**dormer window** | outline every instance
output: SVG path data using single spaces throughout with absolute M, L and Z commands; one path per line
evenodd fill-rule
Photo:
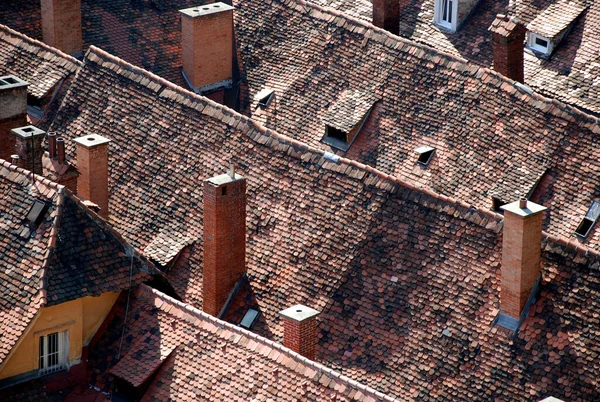
M 600 202 L 596 201 L 593 201 L 585 216 L 575 231 L 575 235 L 582 238 L 586 238 L 591 231 L 594 225 L 600 216 Z
M 258 105 L 262 108 L 267 108 L 273 99 L 274 97 L 274 91 L 268 88 L 264 88 L 256 94 L 254 98 L 257 101 Z
M 418 164 L 425 167 L 429 164 L 435 152 L 435 148 L 428 146 L 422 146 L 415 149 L 415 153 L 419 154 L 418 155 L 417 164 Z
M 341 151 L 347 151 L 360 132 L 368 117 L 375 103 L 378 99 L 375 95 L 369 92 L 356 90 L 346 90 L 341 94 L 339 99 L 334 103 L 324 116 L 323 121 L 325 124 L 325 134 L 321 141 Z
M 528 33 L 527 40 L 527 48 L 531 50 L 542 57 L 547 57 L 551 55 L 554 49 L 569 32 L 572 28 L 576 20 L 587 7 L 583 2 L 562 0 L 552 4 L 542 12 L 532 21 L 527 26 Z
M 440 26 L 448 30 L 452 31 L 456 31 L 456 26 L 455 22 L 456 0 L 436 0 L 434 14 L 435 23 Z

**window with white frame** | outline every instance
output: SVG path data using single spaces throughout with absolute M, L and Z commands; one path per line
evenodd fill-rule
M 456 5 L 457 0 L 436 0 L 435 5 L 435 10 L 434 14 L 435 18 L 435 23 L 442 27 L 452 30 L 454 30 L 456 25 L 455 17 Z
M 69 351 L 69 330 L 48 334 L 39 338 L 39 374 L 42 375 L 59 371 L 67 367 Z
M 528 39 L 527 43 L 529 48 L 537 52 L 545 55 L 549 55 L 552 51 L 552 42 L 548 39 L 544 37 L 538 35 L 532 32 L 528 32 Z

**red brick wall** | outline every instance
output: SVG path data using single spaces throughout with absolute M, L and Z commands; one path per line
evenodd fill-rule
M 77 159 L 77 167 L 79 174 L 77 181 L 77 187 L 78 195 L 96 204 L 100 207 L 99 215 L 108 219 L 108 143 L 104 143 L 88 148 L 77 143 L 76 155 Z
M 41 0 L 42 27 L 43 39 L 45 43 L 59 49 L 68 54 L 82 51 L 81 4 L 81 0 Z
M 524 82 L 524 54 L 523 54 L 525 35 L 525 29 L 519 25 L 509 35 L 503 36 L 497 33 L 493 33 L 493 66 L 496 71 L 509 78 L 522 83 Z
M 373 25 L 384 29 L 396 35 L 399 33 L 399 14 L 400 4 L 399 0 L 373 0 Z
M 195 88 L 232 78 L 233 32 L 233 10 L 193 17 L 182 15 L 182 59 L 184 72 Z
M 204 200 L 204 247 L 203 290 L 203 311 L 216 317 L 224 305 L 230 292 L 246 270 L 245 252 L 246 242 L 246 179 L 240 179 L 233 182 L 220 185 L 216 185 L 207 181 L 204 184 L 203 194 Z M 226 195 L 222 194 L 225 187 Z
M 316 338 L 316 317 L 309 319 L 302 322 L 298 322 L 290 319 L 284 318 L 284 346 L 294 351 L 311 360 L 314 360 L 315 356 Z
M 515 318 L 519 317 L 535 283 L 540 273 L 542 229 L 542 223 L 543 213 L 539 213 L 525 217 L 519 216 L 506 211 L 504 223 L 502 261 L 501 309 L 503 313 Z
M 14 134 L 11 131 L 12 129 L 22 127 L 27 125 L 27 114 L 21 114 L 16 116 L 4 119 L 0 121 L 0 158 L 11 162 L 11 155 L 16 153 L 15 140 Z

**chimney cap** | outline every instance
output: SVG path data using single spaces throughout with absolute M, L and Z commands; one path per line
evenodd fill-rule
M 111 140 L 97 134 L 90 134 L 74 139 L 76 143 L 83 146 L 87 148 L 91 148 L 93 147 L 111 142 Z
M 298 304 L 287 309 L 280 311 L 279 314 L 284 317 L 291 320 L 298 322 L 303 322 L 315 317 L 321 313 L 320 311 L 311 308 L 300 304 Z
M 244 179 L 244 177 L 236 173 L 234 173 L 235 177 L 233 177 L 228 173 L 220 175 L 208 179 L 205 181 L 217 186 L 218 186 L 229 183 Z
M 35 137 L 47 134 L 42 130 L 32 125 L 28 125 L 28 126 L 21 127 L 10 130 L 15 134 L 24 139 Z
M 197 17 L 216 13 L 225 11 L 229 11 L 235 8 L 227 4 L 220 2 L 215 3 L 207 4 L 180 10 L 178 11 L 188 17 L 194 18 Z
M 530 216 L 547 210 L 547 208 L 543 206 L 527 200 L 526 208 L 520 208 L 521 200 L 519 200 L 508 204 L 504 205 L 499 208 L 503 210 L 522 217 Z

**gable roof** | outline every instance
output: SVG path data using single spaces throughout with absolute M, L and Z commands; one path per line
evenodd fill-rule
M 50 306 L 86 296 L 98 296 L 105 292 L 116 292 L 148 279 L 153 271 L 144 259 L 128 257 L 124 254 L 127 249 L 120 236 L 74 198 L 62 187 L 1 160 L 0 169 L 2 195 L 1 200 L 3 236 L 2 241 L 2 269 L 0 273 L 3 285 L 0 289 L 0 302 L 2 306 L 0 313 L 0 364 L 4 363 L 23 333 L 43 306 Z M 27 218 L 29 209 L 36 200 L 42 200 L 48 209 L 40 217 L 39 225 L 30 224 Z
M 317 357 L 345 375 L 392 396 L 404 399 L 495 399 L 527 400 L 551 394 L 569 398 L 593 399 L 599 395 L 594 383 L 600 372 L 598 364 L 580 365 L 577 355 L 592 359 L 597 350 L 594 310 L 582 300 L 599 300 L 596 279 L 599 265 L 597 252 L 567 239 L 545 234 L 542 284 L 539 298 L 516 338 L 494 327 L 499 301 L 502 217 L 409 184 L 362 164 L 341 157 L 337 162 L 325 158 L 323 152 L 271 131 L 253 121 L 92 47 L 52 128 L 72 140 L 85 126 L 111 139 L 110 162 L 111 219 L 118 231 L 142 250 L 163 230 L 185 222 L 195 242 L 183 250 L 169 274 L 183 300 L 200 308 L 202 301 L 202 193 L 197 183 L 220 172 L 233 158 L 237 171 L 248 179 L 248 225 L 247 252 L 248 280 L 232 304 L 231 316 L 240 317 L 250 305 L 262 312 L 256 330 L 275 340 L 281 340 L 281 325 L 277 312 L 299 302 L 322 311 Z M 188 359 L 188 351 L 175 348 L 159 357 L 167 367 L 165 375 L 179 377 L 177 359 Z M 563 383 L 582 383 L 581 387 L 564 387 Z M 573 339 L 567 351 L 564 339 Z M 130 378 L 122 366 L 119 374 Z M 146 327 L 138 333 L 146 337 Z
M 275 0 L 255 1 L 243 2 L 234 15 L 240 46 L 239 67 L 247 78 L 242 105 L 248 105 L 254 93 L 265 87 L 274 88 L 276 95 L 270 107 L 257 113 L 248 110 L 254 120 L 316 148 L 335 152 L 321 142 L 324 125 L 323 120 L 335 100 L 348 90 L 365 90 L 382 95 L 361 132 L 344 155 L 420 187 L 471 203 L 479 208 L 491 208 L 494 194 L 510 194 L 516 199 L 533 192 L 542 172 L 549 171 L 541 180 L 542 187 L 533 200 L 560 212 L 547 215 L 545 226 L 549 232 L 562 236 L 572 236 L 591 201 L 600 197 L 596 171 L 600 170 L 600 162 L 594 156 L 600 128 L 597 118 L 518 86 L 491 70 L 466 63 L 459 59 L 407 41 L 331 10 L 300 1 Z M 427 168 L 419 167 L 414 149 L 424 145 L 436 148 L 435 156 Z M 596 232 L 586 243 L 600 249 L 600 238 Z M 518 169 L 533 172 L 509 179 Z M 304 52 L 307 57 L 296 57 L 297 52 Z
M 320 401 L 326 399 L 340 401 L 389 401 L 393 400 L 322 365 L 306 359 L 279 344 L 215 318 L 189 305 L 182 303 L 142 284 L 131 296 L 121 359 L 106 359 L 119 347 L 125 314 L 125 302 L 117 303 L 109 315 L 106 330 L 96 341 L 96 346 L 90 354 L 89 365 L 96 374 L 100 373 L 99 367 L 111 367 L 108 371 L 113 375 L 123 379 L 138 387 L 149 380 L 149 386 L 141 400 L 147 401 L 183 400 L 189 397 L 194 399 L 217 400 L 227 399 L 242 400 L 273 398 L 280 400 L 299 400 Z M 94 377 L 97 384 L 104 380 L 100 377 Z M 155 376 L 148 380 L 154 371 Z
M 555 3 L 550 4 L 547 8 L 536 16 L 527 26 L 527 30 L 553 40 L 558 36 L 566 31 L 567 29 L 587 7 L 584 1 L 561 0 Z

